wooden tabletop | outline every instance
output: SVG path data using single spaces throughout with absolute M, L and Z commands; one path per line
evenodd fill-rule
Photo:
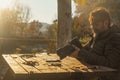
M 96 76 L 100 76 L 107 75 L 111 73 L 114 73 L 116 70 L 109 68 L 101 66 L 87 66 L 83 64 L 79 61 L 76 59 L 71 57 L 67 57 L 64 59 L 60 61 L 58 56 L 55 54 L 49 54 L 51 55 L 43 54 L 6 54 L 2 55 L 4 59 L 8 65 L 10 69 L 10 71 L 12 75 L 15 80 L 22 80 L 20 79 L 25 80 L 25 79 L 30 80 L 38 79 L 49 80 L 53 80 L 58 79 L 56 80 L 63 79 L 78 79 L 82 77 Z

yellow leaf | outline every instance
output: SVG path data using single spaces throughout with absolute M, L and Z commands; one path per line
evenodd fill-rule
M 85 5 L 86 1 L 87 0 L 75 0 L 73 1 L 77 4 L 82 3 L 80 4 Z
M 86 1 L 87 0 L 82 0 L 82 5 L 85 5 Z

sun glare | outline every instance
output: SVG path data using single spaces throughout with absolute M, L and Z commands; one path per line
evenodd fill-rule
M 0 9 L 3 8 L 7 8 L 11 7 L 11 0 L 0 0 Z

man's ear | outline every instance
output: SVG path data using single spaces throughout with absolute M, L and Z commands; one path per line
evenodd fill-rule
M 104 21 L 104 26 L 107 27 L 108 27 L 109 23 L 109 21 L 107 20 Z

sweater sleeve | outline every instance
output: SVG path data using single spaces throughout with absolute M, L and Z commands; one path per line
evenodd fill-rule
M 109 62 L 106 58 L 105 56 L 100 56 L 94 53 L 95 52 L 90 52 L 85 49 L 81 49 L 79 53 L 79 58 L 82 57 L 86 63 L 87 61 L 88 64 L 97 65 L 101 65 L 106 66 L 110 64 L 107 62 Z

